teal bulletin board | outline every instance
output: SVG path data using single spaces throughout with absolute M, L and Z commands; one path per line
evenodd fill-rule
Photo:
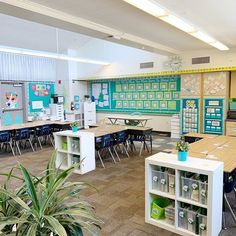
M 32 104 L 33 101 L 41 101 L 43 102 L 43 106 L 44 108 L 48 108 L 50 103 L 51 97 L 51 95 L 55 93 L 55 84 L 52 82 L 31 82 L 29 83 L 28 84 L 28 94 L 29 108 L 29 112 L 32 113 L 37 112 L 41 112 L 42 109 L 33 109 Z
M 174 114 L 180 112 L 180 75 L 174 76 L 170 76 L 150 78 L 133 79 L 111 80 L 91 81 L 90 86 L 91 92 L 91 96 L 93 96 L 96 104 L 96 110 L 103 112 L 132 112 L 153 113 Z

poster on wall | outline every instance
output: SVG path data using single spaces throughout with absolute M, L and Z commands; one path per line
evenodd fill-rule
M 219 99 L 211 98 L 206 98 L 208 99 L 204 99 L 204 133 L 221 134 L 225 133 L 224 132 L 224 99 L 220 98 Z
M 200 99 L 194 98 L 183 98 L 182 101 L 182 134 L 185 134 L 191 132 L 197 133 L 200 129 L 199 128 L 199 114 L 200 102 L 199 104 Z
M 152 113 L 175 114 L 180 111 L 180 76 L 167 76 L 165 77 L 149 78 L 113 80 L 109 81 L 91 81 L 91 96 L 93 96 L 96 104 L 96 111 L 123 112 L 135 112 Z
M 53 94 L 54 94 L 55 86 L 55 84 L 51 82 L 31 82 L 29 83 L 28 84 L 28 92 L 29 108 L 29 112 L 31 113 L 43 111 L 41 110 L 43 109 L 36 106 L 35 107 L 36 102 L 38 105 L 40 101 L 43 105 L 43 108 L 48 108 L 50 103 L 52 93 Z

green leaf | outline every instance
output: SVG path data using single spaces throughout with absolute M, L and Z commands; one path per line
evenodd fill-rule
M 32 224 L 29 228 L 26 236 L 36 236 L 38 226 L 37 222 L 36 224 Z
M 35 208 L 35 209 L 39 210 L 40 206 L 39 208 L 39 202 L 37 196 L 35 187 L 30 175 L 28 171 L 26 170 L 24 166 L 20 164 L 20 168 L 23 175 L 26 186 L 27 191 L 31 198 L 33 204 Z
M 64 227 L 63 227 L 57 219 L 51 216 L 44 216 L 44 217 L 52 227 L 59 236 L 67 236 L 67 234 Z

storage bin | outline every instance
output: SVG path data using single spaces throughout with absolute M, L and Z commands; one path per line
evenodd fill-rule
M 200 182 L 200 203 L 207 205 L 207 200 L 208 190 L 208 186 L 207 182 Z
M 188 210 L 187 212 L 187 208 L 183 208 L 179 207 L 178 210 L 178 227 L 185 229 L 188 229 L 188 225 L 187 214 Z
M 191 206 L 193 207 L 189 207 L 187 213 L 188 228 L 187 229 L 191 232 L 196 233 L 196 228 L 198 223 L 197 220 L 197 216 L 199 208 L 195 207 Z
M 62 142 L 62 146 L 61 144 L 62 148 L 62 150 L 67 150 L 68 148 L 67 142 Z
M 166 222 L 169 224 L 174 225 L 175 223 L 175 210 L 174 206 L 171 205 L 165 208 L 165 214 Z
M 169 189 L 169 193 L 174 195 L 175 193 L 175 175 L 169 174 L 168 175 Z
M 182 184 L 181 186 L 182 190 L 181 188 L 182 197 L 188 199 L 190 199 L 191 194 L 190 190 L 191 180 L 188 178 L 181 176 L 181 184 Z
M 157 171 L 156 170 L 152 170 L 152 189 L 164 192 L 168 192 L 169 187 L 168 184 L 168 174 L 167 172 Z
M 157 199 L 153 200 L 152 204 L 151 205 L 151 216 L 152 218 L 157 220 L 160 219 L 164 219 L 165 217 L 165 209 L 169 204 L 170 206 L 170 200 L 166 198 L 158 197 Z
M 152 170 L 152 188 L 153 190 L 157 190 L 160 191 L 161 189 L 161 184 L 160 179 L 161 181 L 160 171 Z
M 199 202 L 199 187 L 200 181 L 194 179 L 198 177 L 197 176 L 193 176 L 190 180 L 190 198 L 191 200 Z
M 200 214 L 198 215 L 199 217 L 199 235 L 204 236 L 208 235 L 207 234 L 207 216 L 204 214 Z
M 168 192 L 169 190 L 169 184 L 168 177 L 168 173 L 167 171 L 165 172 L 161 172 L 160 176 L 161 176 L 160 182 L 161 186 L 161 191 L 164 192 Z

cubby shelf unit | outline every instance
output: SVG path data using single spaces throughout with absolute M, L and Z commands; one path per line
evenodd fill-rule
M 222 207 L 223 185 L 223 163 L 218 161 L 202 159 L 191 157 L 185 162 L 178 161 L 177 155 L 164 153 L 161 152 L 145 159 L 145 222 L 181 235 L 188 236 L 195 235 L 214 236 L 219 234 L 222 227 Z M 181 174 L 184 172 L 189 172 L 207 176 L 207 197 L 206 204 L 185 198 L 182 194 Z M 198 207 L 205 210 L 207 213 L 205 217 L 207 223 L 205 232 L 197 234 L 187 229 L 179 227 L 179 213 L 180 205 L 185 203 L 192 205 L 190 206 Z M 156 220 L 151 217 L 151 205 L 154 199 L 160 197 L 169 198 L 174 204 L 174 223 L 172 224 L 168 223 L 165 219 Z M 168 168 L 175 172 L 174 193 L 164 192 L 160 190 L 153 189 L 153 169 L 154 173 L 157 167 L 161 167 Z
M 84 132 L 73 132 L 69 130 L 54 133 L 55 143 L 55 148 L 57 153 L 56 162 L 56 167 L 62 169 L 66 169 L 70 167 L 75 163 L 80 163 L 80 167 L 73 172 L 79 174 L 84 174 L 95 169 L 95 156 L 94 137 L 94 133 Z

